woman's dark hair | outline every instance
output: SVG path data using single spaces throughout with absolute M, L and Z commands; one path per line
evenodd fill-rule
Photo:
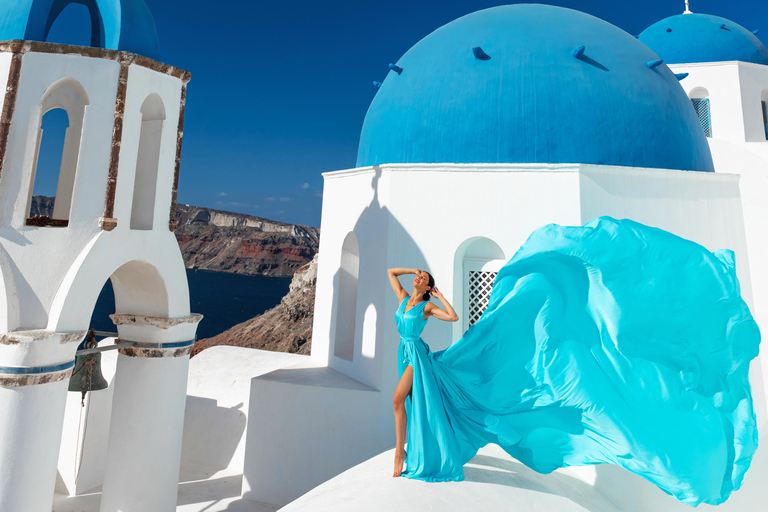
M 428 285 L 430 288 L 434 286 L 435 282 L 433 276 L 427 272 L 428 276 L 429 276 Z M 431 297 L 429 292 L 425 292 L 423 296 L 423 300 L 428 301 Z

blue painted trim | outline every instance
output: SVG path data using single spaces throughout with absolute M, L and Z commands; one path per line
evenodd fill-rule
M 689 75 L 689 73 L 685 72 L 683 73 L 676 73 L 675 75 L 679 81 L 680 81 L 688 77 Z
M 71 368 L 76 364 L 74 359 L 71 361 L 57 365 L 34 367 L 8 367 L 0 366 L 0 373 L 13 374 L 39 374 L 55 372 L 65 370 Z
M 402 73 L 403 69 L 400 67 L 392 63 L 390 63 L 389 66 L 390 69 L 395 72 L 399 75 Z
M 139 348 L 156 348 L 160 349 L 179 348 L 190 346 L 194 344 L 195 340 L 194 339 L 190 340 L 177 342 L 166 343 L 144 342 L 132 342 L 134 347 Z
M 581 59 L 585 51 L 585 46 L 578 46 L 571 52 L 574 58 Z

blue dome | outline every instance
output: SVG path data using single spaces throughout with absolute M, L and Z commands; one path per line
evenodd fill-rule
M 725 18 L 704 14 L 693 13 L 673 16 L 655 23 L 640 34 L 639 40 L 646 45 L 669 64 L 712 62 L 739 61 L 768 65 L 768 50 L 755 35 L 743 27 Z
M 63 9 L 72 3 L 84 4 L 88 9 L 91 17 L 91 46 L 136 53 L 156 60 L 160 59 L 159 46 L 154 18 L 143 0 L 10 0 L 0 2 L 0 40 L 20 39 L 38 41 L 45 41 L 54 22 Z
M 715 172 L 710 151 L 694 110 L 674 74 L 665 65 L 649 66 L 658 57 L 635 38 L 609 23 L 577 11 L 553 6 L 517 4 L 478 11 L 447 24 L 417 43 L 396 63 L 403 71 L 390 70 L 369 108 L 362 128 L 357 167 L 389 163 L 578 163 L 678 169 Z M 575 49 L 584 46 L 583 56 Z

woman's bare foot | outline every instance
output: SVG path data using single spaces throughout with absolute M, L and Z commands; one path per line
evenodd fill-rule
M 394 470 L 393 477 L 399 477 L 401 474 L 406 456 L 406 452 L 405 451 L 401 452 L 395 452 Z

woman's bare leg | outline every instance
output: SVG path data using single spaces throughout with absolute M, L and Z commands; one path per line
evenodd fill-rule
M 402 471 L 405 458 L 405 453 L 404 446 L 406 434 L 407 421 L 405 401 L 411 390 L 413 375 L 413 368 L 409 364 L 405 369 L 396 389 L 393 399 L 393 403 L 396 428 L 396 440 L 395 461 L 393 477 L 399 477 Z

